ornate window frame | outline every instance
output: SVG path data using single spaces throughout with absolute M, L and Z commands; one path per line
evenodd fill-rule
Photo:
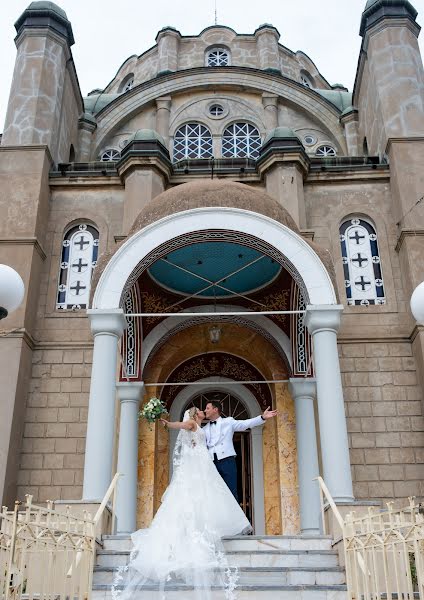
M 386 305 L 385 287 L 382 269 L 378 237 L 374 226 L 371 221 L 359 216 L 352 216 L 341 223 L 339 230 L 341 251 L 347 302 L 348 306 L 355 306 Z
M 56 298 L 56 310 L 78 310 L 88 308 L 89 302 L 92 275 L 98 259 L 99 233 L 98 228 L 88 222 L 76 223 L 68 228 L 63 237 Z
M 189 159 L 208 159 L 213 157 L 213 138 L 210 129 L 202 123 L 198 122 L 188 122 L 178 127 L 174 134 L 173 141 L 173 162 Z
M 255 125 L 247 121 L 237 121 L 227 124 L 222 134 L 221 143 L 221 154 L 223 158 L 251 158 L 256 160 L 259 156 L 260 149 L 262 145 L 262 140 L 259 128 Z

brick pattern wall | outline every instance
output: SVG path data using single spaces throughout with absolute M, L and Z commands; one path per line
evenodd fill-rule
M 385 501 L 412 496 L 424 496 L 424 419 L 421 399 L 422 395 L 417 376 L 410 343 L 348 343 L 340 344 L 340 361 L 344 385 L 345 403 L 351 453 L 352 476 L 354 483 L 354 494 L 359 499 L 381 499 Z
M 92 356 L 92 349 L 74 349 L 58 350 L 38 350 L 34 352 L 31 387 L 28 397 L 20 466 L 18 477 L 18 498 L 22 499 L 26 493 L 31 493 L 36 501 L 43 502 L 49 499 L 81 499 L 84 459 L 86 427 Z

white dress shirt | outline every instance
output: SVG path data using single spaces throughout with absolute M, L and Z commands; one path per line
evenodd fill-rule
M 265 420 L 260 415 L 251 419 L 243 420 L 236 420 L 231 417 L 224 418 L 219 417 L 214 425 L 210 421 L 204 428 L 207 447 L 212 459 L 216 453 L 218 460 L 232 456 L 236 456 L 233 441 L 233 436 L 236 431 L 245 431 L 254 427 L 259 426 L 264 424 Z

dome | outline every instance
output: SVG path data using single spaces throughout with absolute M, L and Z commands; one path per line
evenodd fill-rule
M 47 11 L 45 10 L 51 11 L 55 13 L 61 17 L 67 20 L 67 15 L 65 11 L 53 2 L 44 0 L 34 1 L 28 6 L 27 10 L 36 11 Z
M 134 134 L 130 136 L 126 145 L 127 145 L 134 141 L 149 141 L 156 140 L 165 146 L 167 146 L 162 136 L 159 135 L 155 130 L 149 129 L 138 129 Z
M 298 233 L 298 227 L 287 211 L 279 203 L 264 192 L 244 184 L 219 180 L 203 179 L 176 186 L 162 193 L 147 204 L 138 215 L 129 233 L 129 237 L 153 222 L 172 214 L 202 207 L 225 207 L 238 208 L 262 214 L 267 216 L 283 224 Z
M 288 139 L 292 138 L 300 142 L 300 140 L 296 133 L 290 128 L 281 126 L 274 129 L 270 131 L 270 132 L 266 137 L 263 144 L 265 144 L 272 139 L 277 138 Z

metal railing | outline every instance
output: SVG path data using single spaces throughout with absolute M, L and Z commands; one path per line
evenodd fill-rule
M 0 598 L 7 600 L 89 600 L 91 595 L 93 571 L 96 549 L 96 531 L 105 509 L 112 495 L 112 527 L 110 533 L 114 532 L 114 512 L 116 485 L 120 475 L 116 473 L 93 519 L 86 510 L 81 516 L 72 515 L 68 506 L 63 513 L 55 510 L 53 502 L 48 502 L 46 507 L 37 506 L 32 503 L 32 496 L 27 495 L 25 504 L 16 501 L 13 512 L 4 507 L 0 515 Z
M 326 499 L 342 532 L 343 538 L 348 596 L 349 600 L 360 600 L 399 599 L 412 600 L 416 598 L 424 600 L 424 518 L 422 506 L 416 503 L 414 498 L 409 498 L 409 506 L 402 509 L 394 509 L 393 502 L 388 502 L 386 510 L 377 510 L 373 507 L 368 507 L 366 514 L 357 516 L 353 510 L 343 518 L 322 478 L 318 477 L 321 499 L 322 517 L 325 531 L 325 512 L 324 499 Z

